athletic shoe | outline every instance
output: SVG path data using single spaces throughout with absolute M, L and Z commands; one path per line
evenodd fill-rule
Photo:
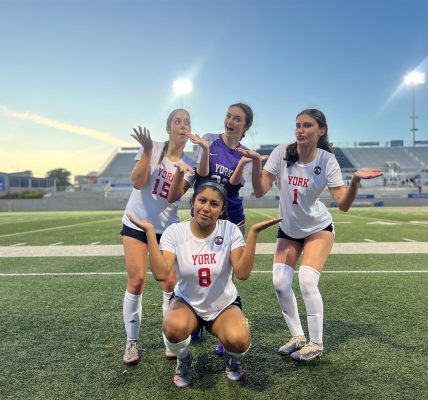
M 312 342 L 310 342 L 307 344 L 299 350 L 292 353 L 291 356 L 294 360 L 299 361 L 309 361 L 316 358 L 317 357 L 321 357 L 321 356 L 323 352 L 323 346 L 319 344 Z
M 177 355 L 171 351 L 171 350 L 166 347 L 165 348 L 165 357 L 169 360 L 173 360 L 177 359 Z
M 202 339 L 203 333 L 203 325 L 198 325 L 198 326 L 191 334 L 191 342 L 197 341 L 201 339 Z
M 305 336 L 301 335 L 303 336 L 295 336 L 289 341 L 286 344 L 279 348 L 278 352 L 282 355 L 289 355 L 298 350 L 302 348 L 306 345 L 306 341 Z
M 240 358 L 233 356 L 229 354 L 225 351 L 224 353 L 224 357 L 226 368 L 226 375 L 229 380 L 234 381 L 238 381 L 242 379 L 243 377 L 243 371 L 241 367 Z
M 175 375 L 173 381 L 176 386 L 182 388 L 189 386 L 191 384 L 192 376 L 191 368 L 192 360 L 192 355 L 190 350 L 188 354 L 184 359 L 181 360 L 177 358 L 177 366 L 175 371 Z
M 137 364 L 139 360 L 138 345 L 138 341 L 132 340 L 127 340 L 125 351 L 123 358 L 123 362 L 126 364 L 131 365 Z
M 215 354 L 219 356 L 223 356 L 224 352 L 224 347 L 220 340 L 218 340 L 217 345 L 215 350 Z

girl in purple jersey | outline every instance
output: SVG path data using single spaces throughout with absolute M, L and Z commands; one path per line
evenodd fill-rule
M 178 109 L 171 112 L 167 120 L 166 129 L 170 139 L 164 143 L 151 141 L 149 129 L 138 127 L 132 135 L 142 147 L 135 158 L 136 162 L 131 177 L 134 188 L 128 201 L 124 215 L 122 219 L 123 225 L 122 232 L 127 276 L 127 287 L 125 293 L 123 305 L 123 315 L 127 341 L 123 361 L 127 364 L 135 364 L 139 361 L 138 343 L 140 331 L 142 308 L 142 296 L 146 280 L 148 250 L 146 234 L 127 217 L 128 212 L 138 218 L 150 221 L 154 225 L 158 241 L 166 227 L 179 220 L 177 213 L 178 205 L 169 203 L 167 199 L 170 186 L 176 169 L 174 163 L 183 161 L 190 164 L 192 161 L 184 156 L 184 148 L 188 138 L 186 134 L 190 132 L 190 115 L 185 109 Z M 174 283 L 176 279 L 173 273 L 170 278 Z
M 195 190 L 201 183 L 207 180 L 213 180 L 225 187 L 228 197 L 227 215 L 229 220 L 240 228 L 241 232 L 245 233 L 245 217 L 242 198 L 238 194 L 245 181 L 242 178 L 245 167 L 251 161 L 235 151 L 238 148 L 247 149 L 239 142 L 244 138 L 246 133 L 253 123 L 253 112 L 250 106 L 244 103 L 235 103 L 229 106 L 224 121 L 224 132 L 220 134 L 205 134 L 202 138 L 197 135 L 187 134 L 190 140 L 199 147 L 194 185 Z M 168 200 L 172 202 L 176 201 L 185 194 L 191 185 L 188 181 L 183 180 L 184 173 L 189 172 L 189 168 L 182 164 L 177 166 L 177 171 L 170 190 Z M 219 355 L 223 355 L 223 346 L 219 341 L 215 351 Z M 202 331 L 194 333 L 193 337 L 196 339 L 201 336 Z
M 243 376 L 240 359 L 248 351 L 251 341 L 250 331 L 248 322 L 240 307 L 240 299 L 231 275 L 243 280 L 249 279 L 254 262 L 256 239 L 259 232 L 279 222 L 281 218 L 261 222 L 252 226 L 249 231 L 246 244 L 238 227 L 229 221 L 220 219 L 226 208 L 228 196 L 223 186 L 213 181 L 202 182 L 196 189 L 192 198 L 194 216 L 192 220 L 171 225 L 165 231 L 158 246 L 154 226 L 146 221 L 136 220 L 132 215 L 128 216 L 133 223 L 145 231 L 148 241 L 151 269 L 156 280 L 166 280 L 175 267 L 178 281 L 163 320 L 163 336 L 166 347 L 177 356 L 177 365 L 173 383 L 178 387 L 185 387 L 191 384 L 192 376 L 191 367 L 192 355 L 189 349 L 191 334 L 199 324 L 203 324 L 209 332 L 221 340 L 225 347 L 224 356 L 227 378 L 233 381 L 241 380 Z
M 309 109 L 297 114 L 295 132 L 296 141 L 289 145 L 280 145 L 274 149 L 262 170 L 260 155 L 253 151 L 236 150 L 241 154 L 254 160 L 252 176 L 255 197 L 261 197 L 268 192 L 276 178 L 280 194 L 280 215 L 284 218 L 279 227 L 273 266 L 273 283 L 283 315 L 292 336 L 291 340 L 278 350 L 283 355 L 290 355 L 295 361 L 308 361 L 321 355 L 323 350 L 323 303 L 318 287 L 320 275 L 332 249 L 334 238 L 334 230 L 332 218 L 326 207 L 318 198 L 327 186 L 340 211 L 348 211 L 356 195 L 361 179 L 372 179 L 383 174 L 382 170 L 365 168 L 354 172 L 349 187 L 344 186 L 339 165 L 334 155 L 328 139 L 328 127 L 324 114 L 317 109 Z M 300 320 L 296 300 L 292 287 L 293 274 L 300 256 L 299 283 L 307 314 L 307 321 L 310 340 L 307 344 Z
M 245 136 L 246 131 L 250 128 L 253 122 L 253 111 L 247 104 L 241 103 L 236 103 L 229 106 L 224 122 L 224 132 L 221 134 L 205 134 L 202 138 L 197 135 L 188 134 L 188 136 L 193 143 L 199 145 L 199 149 L 197 159 L 197 165 L 194 186 L 196 187 L 202 182 L 208 179 L 215 180 L 226 188 L 228 196 L 228 203 L 227 214 L 230 221 L 238 225 L 244 234 L 245 228 L 245 218 L 242 198 L 239 195 L 239 189 L 243 186 L 244 182 L 242 178 L 244 167 L 248 164 L 248 160 L 234 150 L 238 148 L 247 149 L 239 143 Z M 185 166 L 177 166 L 177 172 L 170 190 L 168 200 L 172 202 L 176 201 L 188 190 L 190 186 L 189 182 L 183 181 L 183 175 L 187 170 Z

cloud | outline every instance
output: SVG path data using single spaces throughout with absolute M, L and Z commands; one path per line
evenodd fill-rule
M 126 146 L 128 143 L 110 133 L 74 125 L 59 121 L 39 115 L 27 112 L 18 112 L 3 106 L 0 106 L 0 111 L 5 114 L 11 117 L 36 123 L 69 132 L 75 133 L 79 135 L 87 137 L 116 145 L 117 146 Z

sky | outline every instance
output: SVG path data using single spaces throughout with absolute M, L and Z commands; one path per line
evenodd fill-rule
M 149 127 L 154 140 L 167 141 L 165 126 L 168 113 L 183 104 L 190 111 L 193 133 L 222 132 L 224 117 L 230 104 L 242 101 L 254 109 L 254 123 L 243 143 L 252 148 L 265 144 L 287 143 L 293 140 L 295 115 L 305 108 L 320 108 L 327 117 L 330 141 L 337 145 L 347 147 L 358 141 L 387 141 L 403 139 L 408 146 L 412 141 L 412 87 L 404 84 L 404 75 L 415 69 L 428 74 L 428 0 L 74 0 L 0 0 L 0 172 L 32 170 L 35 177 L 44 177 L 50 169 L 65 168 L 74 176 L 101 171 L 119 147 L 138 145 L 131 136 L 132 128 L 139 125 Z M 415 88 L 417 140 L 428 140 L 428 82 Z M 194 91 L 182 97 L 173 93 L 172 86 L 175 79 L 191 79 Z

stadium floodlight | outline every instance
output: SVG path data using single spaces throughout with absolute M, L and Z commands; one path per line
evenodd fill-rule
M 412 128 L 411 130 L 413 134 L 413 147 L 415 147 L 415 134 L 418 129 L 416 127 L 416 119 L 417 117 L 415 112 L 416 108 L 415 104 L 416 102 L 416 86 L 425 83 L 425 73 L 424 73 L 417 71 L 412 71 L 405 76 L 404 80 L 407 85 L 412 85 L 412 91 L 413 97 L 412 95 L 413 103 L 412 101 L 413 108 L 413 112 L 411 117 L 413 121 Z
M 181 106 L 183 109 L 184 105 L 184 95 L 185 95 L 191 92 L 193 88 L 192 83 L 190 80 L 184 79 L 178 79 L 180 80 L 175 80 L 173 83 L 173 88 L 174 92 L 177 96 L 181 96 Z

